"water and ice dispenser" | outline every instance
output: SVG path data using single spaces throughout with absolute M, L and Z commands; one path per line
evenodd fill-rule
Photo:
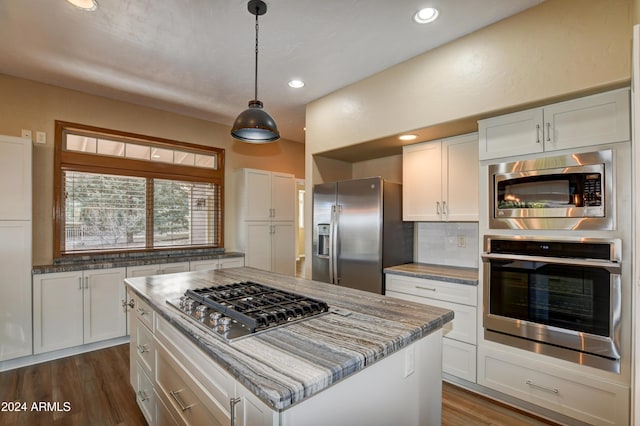
M 317 255 L 327 257 L 329 256 L 330 238 L 330 224 L 317 224 L 318 246 L 318 251 Z

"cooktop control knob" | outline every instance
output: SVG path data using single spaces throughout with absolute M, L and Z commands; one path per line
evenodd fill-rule
M 208 309 L 206 305 L 200 305 L 195 309 L 196 311 L 195 313 L 196 317 L 201 318 L 205 317 Z
M 224 332 L 229 330 L 232 319 L 229 317 L 223 317 L 218 320 L 218 325 L 221 331 Z
M 222 319 L 222 314 L 219 312 L 212 312 L 209 316 L 214 325 L 217 325 L 221 317 Z

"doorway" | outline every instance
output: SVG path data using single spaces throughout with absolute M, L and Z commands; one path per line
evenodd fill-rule
M 296 186 L 297 199 L 296 210 L 296 240 L 295 244 L 296 262 L 296 276 L 299 277 L 304 278 L 305 262 L 305 235 L 304 222 L 305 200 L 305 181 L 301 179 L 296 179 Z

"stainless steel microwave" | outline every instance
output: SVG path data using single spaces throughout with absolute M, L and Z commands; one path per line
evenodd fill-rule
M 603 150 L 594 152 L 544 157 L 489 166 L 490 190 L 490 209 L 489 228 L 494 229 L 564 229 L 615 230 L 615 219 L 612 174 L 612 150 Z

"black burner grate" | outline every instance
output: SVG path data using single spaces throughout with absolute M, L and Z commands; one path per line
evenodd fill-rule
M 187 290 L 186 295 L 200 303 L 225 315 L 245 325 L 251 332 L 276 326 L 316 315 L 321 313 L 328 312 L 329 308 L 325 302 L 277 289 L 253 282 L 248 281 L 221 286 Z

